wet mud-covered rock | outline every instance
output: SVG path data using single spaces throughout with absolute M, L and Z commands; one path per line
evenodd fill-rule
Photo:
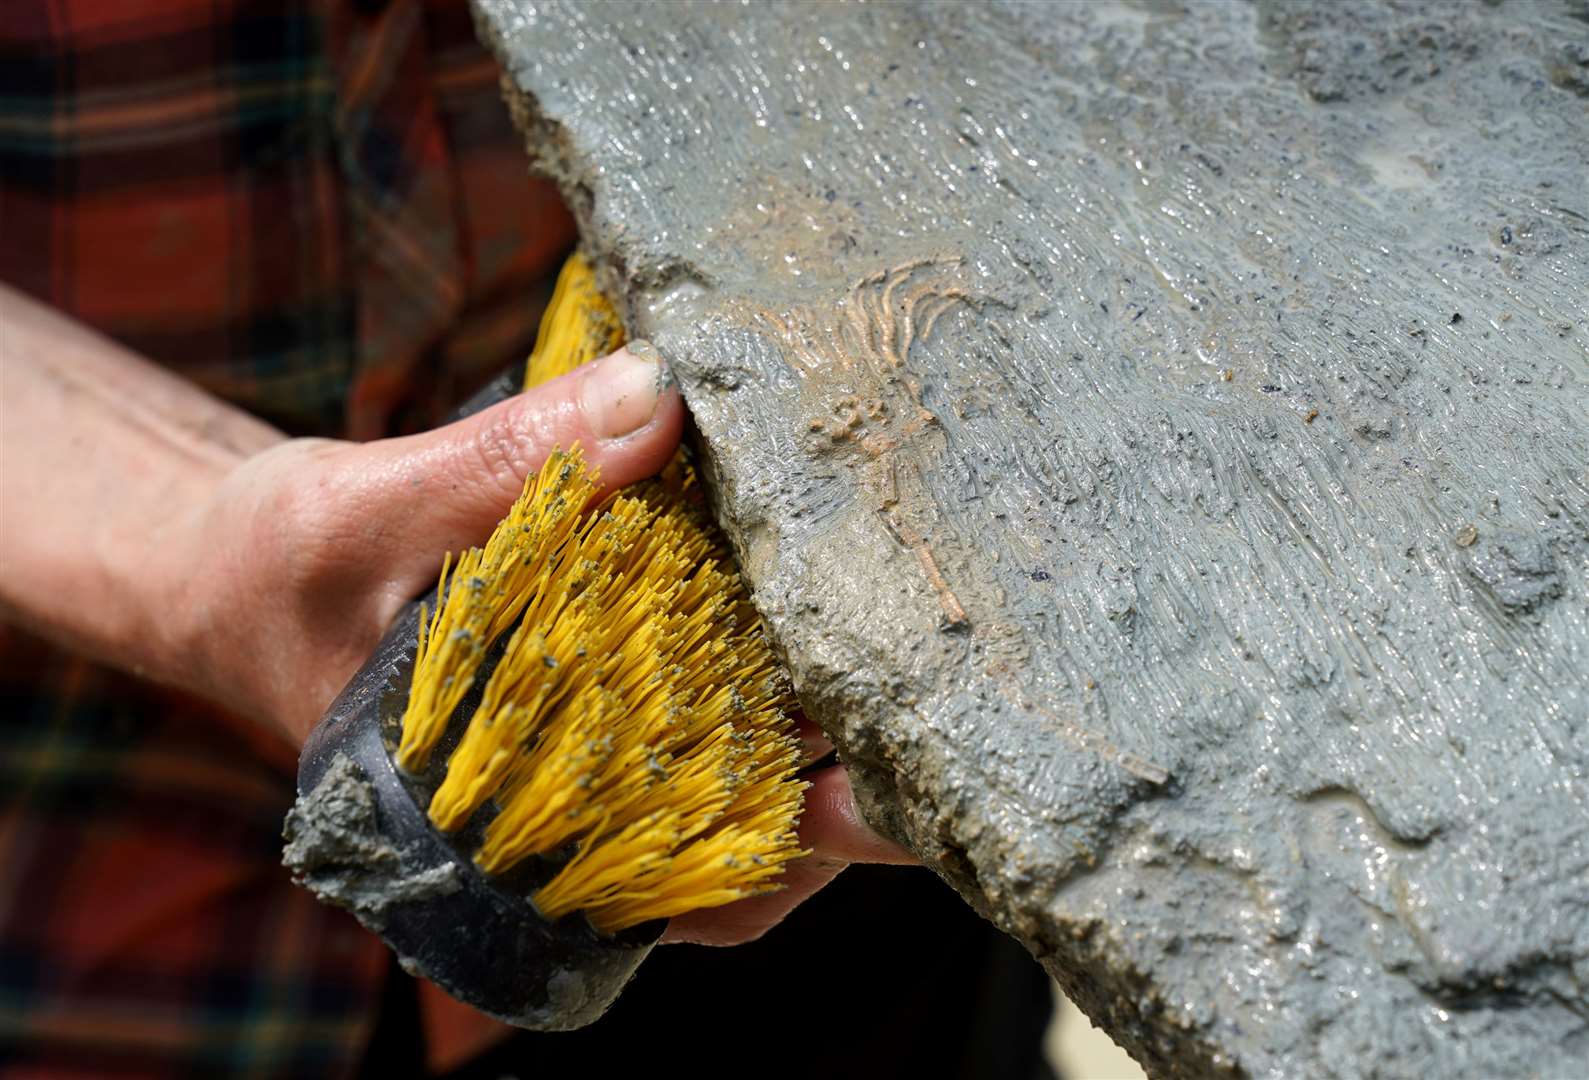
M 831 732 L 854 771 L 865 810 L 1040 958 L 1087 1011 L 1157 1075 L 1565 1075 L 1589 1062 L 1589 120 L 1582 89 L 1589 14 L 1579 0 L 1332 4 L 598 5 L 477 0 L 482 34 L 504 60 L 508 93 L 538 166 L 561 181 L 630 324 L 673 360 L 699 427 L 722 517 L 808 711 Z

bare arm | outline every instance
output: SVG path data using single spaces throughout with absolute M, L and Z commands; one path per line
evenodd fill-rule
M 148 670 L 161 649 L 163 624 L 149 571 L 172 526 L 174 508 L 195 505 L 210 497 L 224 476 L 248 457 L 285 440 L 279 432 L 71 320 L 6 287 L 0 286 L 0 545 L 0 610 L 9 618 L 98 659 L 135 672 Z

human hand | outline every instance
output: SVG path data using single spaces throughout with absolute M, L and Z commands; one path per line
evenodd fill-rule
M 208 497 L 177 511 L 151 570 L 154 581 L 165 582 L 166 631 L 157 643 L 152 673 L 279 731 L 298 747 L 336 694 L 367 658 L 402 607 L 435 583 L 444 553 L 483 542 L 520 492 L 525 475 L 537 471 L 553 448 L 579 444 L 604 485 L 615 488 L 657 472 L 673 452 L 682 431 L 683 407 L 664 367 L 622 351 L 452 424 L 423 434 L 362 444 L 322 439 L 287 439 L 245 459 L 222 478 Z
M 279 729 L 298 747 L 347 679 L 361 666 L 401 608 L 434 583 L 442 554 L 482 542 L 553 448 L 579 443 L 605 487 L 618 487 L 659 471 L 679 442 L 684 414 L 679 394 L 658 361 L 622 351 L 461 421 L 421 435 L 364 444 L 326 440 L 288 439 L 240 463 L 172 534 L 188 541 L 168 545 L 166 573 L 182 580 L 173 655 L 183 658 L 176 682 Z M 813 854 L 788 866 L 779 892 L 673 920 L 667 940 L 733 945 L 759 937 L 853 861 L 912 862 L 911 856 L 875 834 L 860 820 L 843 766 L 818 771 L 807 794 L 800 835 Z M 809 724 L 805 742 L 813 761 L 831 747 Z
M 760 937 L 806 900 L 828 884 L 852 863 L 918 864 L 914 855 L 871 830 L 860 817 L 845 766 L 835 764 L 812 773 L 799 826 L 801 841 L 812 853 L 785 865 L 779 891 L 714 908 L 702 909 L 672 919 L 661 941 L 723 946 L 743 944 Z M 820 739 L 820 735 L 808 735 L 808 744 Z
M 212 699 L 279 732 L 297 747 L 403 606 L 434 583 L 444 554 L 484 540 L 553 447 L 580 442 L 604 482 L 618 486 L 657 472 L 673 452 L 683 427 L 683 403 L 649 363 L 618 353 L 457 423 L 421 435 L 360 445 L 332 440 L 292 439 L 24 295 L 0 286 L 0 358 L 3 362 L 0 491 L 0 614 L 87 656 Z M 668 939 L 728 943 L 758 936 L 852 861 L 903 861 L 909 856 L 873 835 L 858 819 L 843 771 L 825 770 L 815 777 L 800 832 L 814 854 L 791 865 L 782 892 L 676 919 Z M 827 747 L 813 734 L 813 759 Z

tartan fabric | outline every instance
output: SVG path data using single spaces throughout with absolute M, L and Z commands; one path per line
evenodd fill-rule
M 0 8 L 0 277 L 293 433 L 366 438 L 434 425 L 471 389 L 530 348 L 549 271 L 573 239 L 572 225 L 549 187 L 527 181 L 525 159 L 498 97 L 495 66 L 476 44 L 463 0 L 7 0 Z M 372 1028 L 389 955 L 352 920 L 292 886 L 279 864 L 281 820 L 293 794 L 293 753 L 204 705 L 77 659 L 0 624 L 0 1074 L 19 1076 L 336 1076 L 355 1069 Z
M 466 384 L 480 382 L 534 335 L 526 299 L 573 234 L 552 188 L 527 182 L 525 159 L 497 95 L 495 65 L 475 43 L 463 0 L 9 0 L 0 23 L 0 277 L 295 433 L 348 434 L 357 439 L 436 422 Z
M 6 712 L 6 747 L 0 773 L 0 1072 L 17 1077 L 166 1076 L 328 1076 L 348 1072 L 368 1038 L 388 961 L 385 949 L 352 920 L 293 887 L 279 868 L 281 818 L 292 795 L 291 753 L 251 744 L 244 730 L 217 721 L 201 703 L 179 699 L 19 636 L 0 633 L 0 707 Z

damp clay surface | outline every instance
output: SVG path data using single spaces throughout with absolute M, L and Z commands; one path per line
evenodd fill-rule
M 855 774 L 865 812 L 1034 953 L 1092 1017 L 1158 1076 L 1581 1076 L 1589 1054 L 1589 14 L 1583 2 L 685 6 L 477 1 L 480 30 L 505 64 L 507 91 L 538 167 L 561 181 L 630 324 L 672 360 L 696 420 L 723 520 L 808 712 L 831 733 Z

